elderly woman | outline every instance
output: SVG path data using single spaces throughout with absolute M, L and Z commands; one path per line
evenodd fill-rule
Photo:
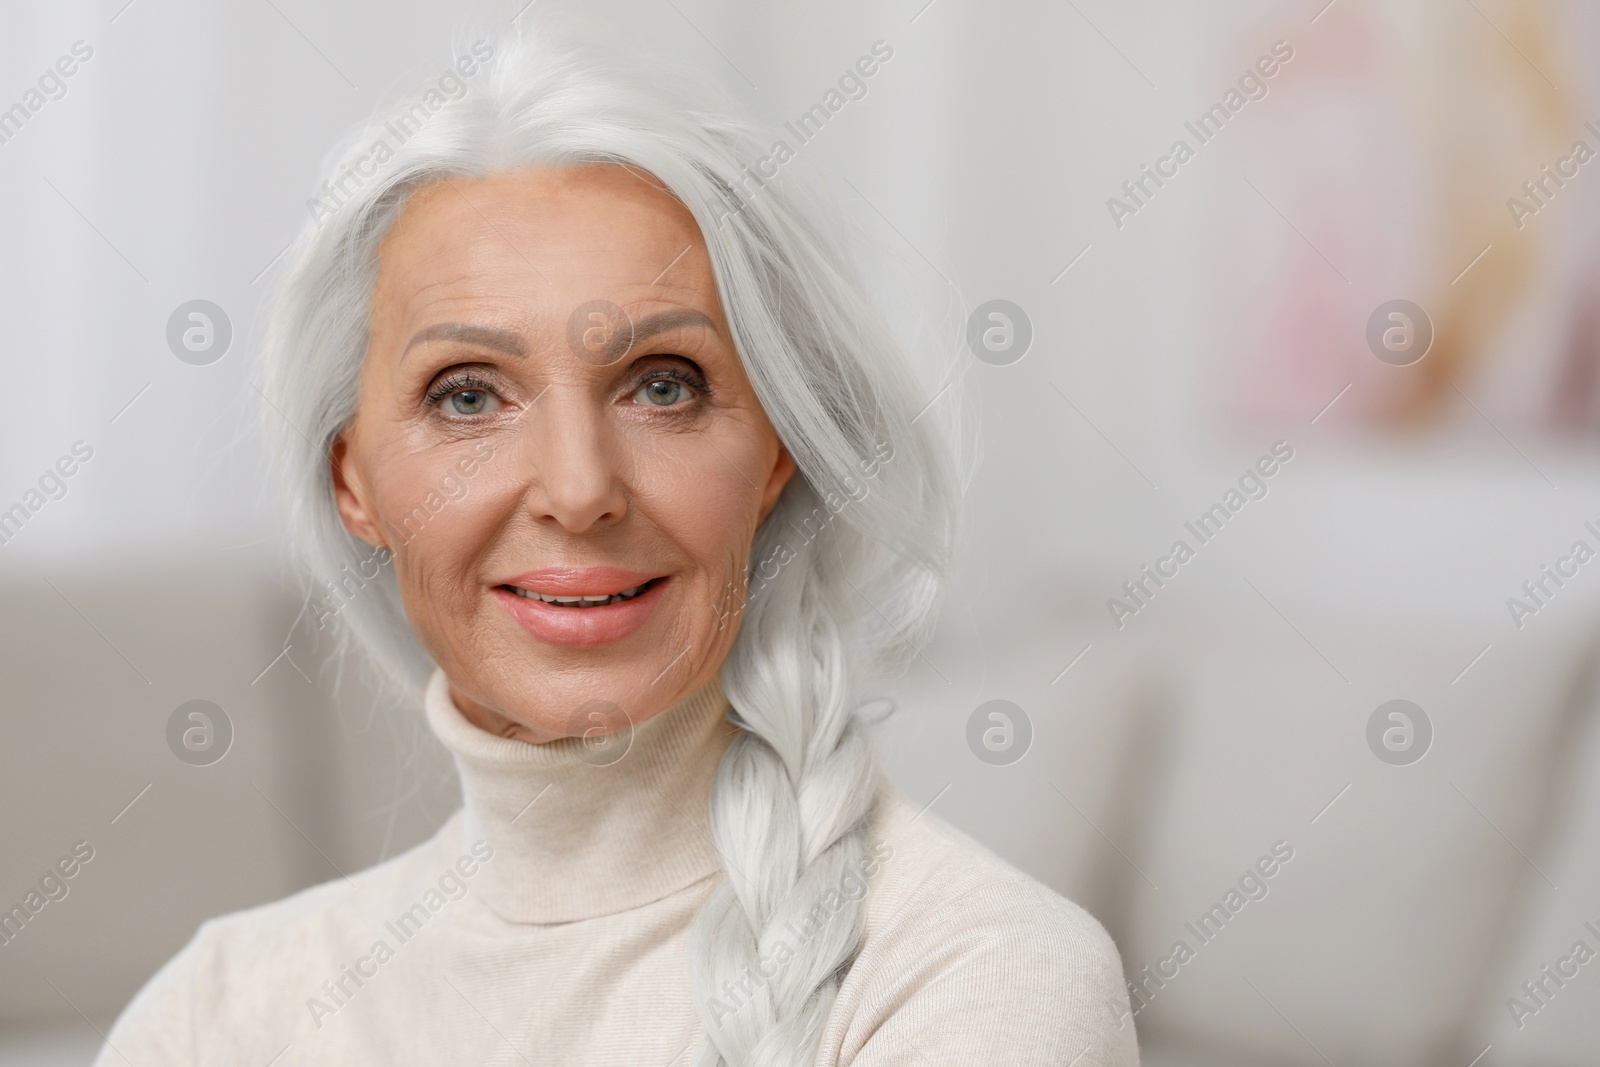
M 862 719 L 864 686 L 902 670 L 931 630 L 958 529 L 959 465 L 894 339 L 854 274 L 839 220 L 765 135 L 704 84 L 549 27 L 477 47 L 459 63 L 458 99 L 381 118 L 356 135 L 324 185 L 271 319 L 266 392 L 302 554 L 320 587 L 310 606 L 415 698 L 460 771 L 464 805 L 426 843 L 371 869 L 209 923 L 143 988 L 111 1032 L 101 1064 L 783 1064 L 1136 1064 L 1138 1051 L 1117 952 L 1095 919 L 897 794 L 877 771 Z

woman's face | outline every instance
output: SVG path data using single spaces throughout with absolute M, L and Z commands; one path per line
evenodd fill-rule
M 357 412 L 332 449 L 336 498 L 343 521 L 355 537 L 390 550 L 407 613 L 420 641 L 446 673 L 456 706 L 479 727 L 540 743 L 596 729 L 593 700 L 614 704 L 638 724 L 694 690 L 717 672 L 737 632 L 742 590 L 754 533 L 795 471 L 734 351 L 703 239 L 689 211 L 644 176 L 615 164 L 538 168 L 430 185 L 415 192 L 383 241 Z M 624 593 L 594 606 L 545 602 L 536 595 L 598 598 Z

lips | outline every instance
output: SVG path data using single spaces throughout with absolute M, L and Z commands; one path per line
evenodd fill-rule
M 618 567 L 547 568 L 514 576 L 490 590 L 523 629 L 538 640 L 567 647 L 592 647 L 622 640 L 642 627 L 653 612 L 671 578 Z
M 552 567 L 527 572 L 504 579 L 501 584 L 540 594 L 566 596 L 609 596 L 643 584 L 661 575 L 656 573 L 606 566 L 583 568 Z
M 639 595 L 649 587 L 651 583 L 647 582 L 613 594 L 595 594 L 555 595 L 536 592 L 515 586 L 510 587 L 512 592 L 527 598 L 540 600 L 541 602 L 577 608 L 591 608 L 625 601 Z

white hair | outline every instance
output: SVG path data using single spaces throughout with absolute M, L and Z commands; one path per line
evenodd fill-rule
M 355 130 L 334 157 L 270 312 L 266 345 L 265 424 L 289 507 L 296 551 L 317 590 L 348 589 L 353 567 L 366 579 L 372 549 L 345 531 L 335 505 L 328 449 L 355 413 L 380 242 L 414 188 L 451 178 L 469 179 L 520 166 L 617 162 L 650 174 L 689 209 L 704 236 L 736 351 L 797 471 L 754 537 L 749 601 L 734 605 L 740 630 L 720 672 L 732 722 L 741 728 L 721 762 L 711 793 L 713 837 L 725 869 L 692 928 L 689 961 L 694 1002 L 708 1034 L 701 1065 L 808 1064 L 862 936 L 862 894 L 838 891 L 861 871 L 877 772 L 864 725 L 863 683 L 897 677 L 930 637 L 959 539 L 966 447 L 957 391 L 919 386 L 906 351 L 862 282 L 842 212 L 796 160 L 771 177 L 750 168 L 771 157 L 775 139 L 702 78 L 618 48 L 613 36 L 529 13 L 522 29 L 480 43 L 476 55 L 493 52 L 456 99 L 416 100 Z M 339 652 L 361 652 L 378 675 L 415 699 L 434 666 L 407 624 L 391 567 L 381 571 L 338 608 Z M 827 917 L 785 963 L 776 946 L 816 914 Z M 397 146 L 393 121 L 404 113 L 409 136 Z

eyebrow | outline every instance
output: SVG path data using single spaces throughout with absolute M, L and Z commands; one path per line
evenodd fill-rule
M 607 346 L 606 355 L 612 359 L 620 358 L 634 347 L 660 334 L 686 326 L 702 326 L 716 333 L 716 327 L 707 315 L 688 308 L 655 313 L 634 324 L 630 337 L 618 333 Z
M 519 335 L 513 331 L 497 328 L 458 323 L 440 323 L 425 328 L 411 338 L 401 356 L 401 361 L 417 345 L 439 340 L 457 341 L 497 350 L 518 358 L 526 357 L 526 349 Z
M 511 330 L 460 323 L 440 323 L 424 328 L 411 338 L 401 356 L 401 362 L 417 345 L 437 341 L 453 341 L 476 345 L 500 351 L 517 358 L 525 358 L 527 351 L 519 334 Z M 691 309 L 679 309 L 653 314 L 633 324 L 631 335 L 618 334 L 613 337 L 605 353 L 612 359 L 620 358 L 635 346 L 663 333 L 688 326 L 701 326 L 716 332 L 716 327 L 709 317 L 699 311 Z

